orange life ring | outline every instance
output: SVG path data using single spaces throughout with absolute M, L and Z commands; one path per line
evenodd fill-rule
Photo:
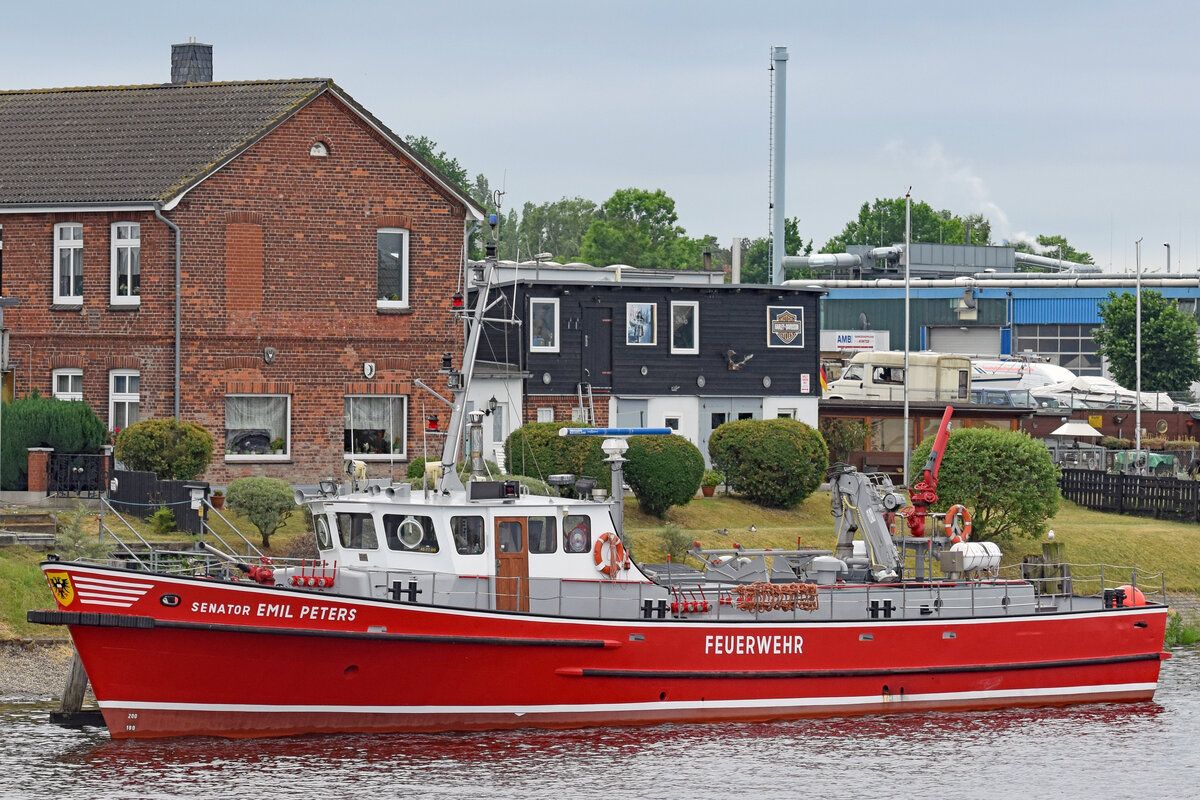
M 972 523 L 969 511 L 961 504 L 950 506 L 944 518 L 946 535 L 952 544 L 965 542 L 970 536 L 972 529 Z M 961 530 L 955 527 L 955 520 L 961 516 L 962 524 Z
M 628 567 L 624 545 L 618 536 L 611 532 L 603 532 L 597 536 L 593 551 L 594 562 L 597 570 L 608 577 L 615 577 L 620 570 Z M 605 543 L 609 543 L 610 558 L 606 560 L 603 553 Z

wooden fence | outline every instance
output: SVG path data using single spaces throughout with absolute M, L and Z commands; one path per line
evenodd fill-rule
M 1063 469 L 1060 481 L 1060 489 L 1064 498 L 1093 510 L 1200 523 L 1200 481 L 1164 477 L 1121 474 L 1079 469 Z
M 208 486 L 202 483 L 168 480 L 159 480 L 154 472 L 142 472 L 123 470 L 113 470 L 112 477 L 116 479 L 116 489 L 110 491 L 108 498 L 110 503 L 117 511 L 145 518 L 153 514 L 161 507 L 170 508 L 173 512 L 177 530 L 195 534 L 201 531 L 200 512 L 191 508 L 189 486 Z

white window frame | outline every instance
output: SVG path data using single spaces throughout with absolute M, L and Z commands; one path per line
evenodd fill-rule
M 536 298 L 530 297 L 529 351 L 540 353 L 560 353 L 560 307 L 559 298 Z M 549 345 L 535 345 L 535 329 L 534 320 L 536 306 L 551 306 L 553 310 L 553 327 L 552 340 Z
M 670 301 L 670 337 L 671 353 L 677 355 L 698 355 L 700 351 L 700 305 L 698 301 Z M 677 347 L 675 343 L 675 311 L 676 307 L 690 307 L 692 311 L 693 329 L 693 347 Z
M 141 249 L 140 232 L 140 223 L 129 221 L 117 221 L 110 226 L 110 304 L 115 305 L 140 305 L 140 253 Z M 119 292 L 120 278 L 118 271 L 119 250 L 125 249 L 137 254 L 139 285 L 135 294 L 132 286 L 128 287 L 124 295 Z M 131 238 L 118 239 L 118 231 L 122 228 L 133 228 L 131 232 L 137 234 Z
M 109 382 L 108 427 L 110 431 L 116 430 L 114 423 L 116 416 L 116 403 L 137 402 L 139 410 L 138 419 L 133 422 L 140 420 L 140 374 L 139 370 L 120 369 L 109 371 Z M 128 391 L 128 380 L 131 376 L 138 379 L 139 388 L 137 392 Z M 126 377 L 126 391 L 120 393 L 116 389 L 117 377 Z M 129 411 L 126 407 L 126 424 L 133 424 L 128 422 Z
M 82 305 L 83 299 L 82 291 L 83 275 L 83 224 L 74 222 L 59 223 L 54 226 L 53 283 L 53 304 Z M 74 274 L 75 261 L 77 257 L 80 282 L 80 294 L 64 295 L 59 291 L 62 277 L 61 261 L 63 254 L 68 251 L 72 252 L 72 274 Z M 68 239 L 62 238 L 64 233 L 69 230 L 78 232 L 78 238 L 73 236 Z
M 276 455 L 272 452 L 253 454 L 225 453 L 224 458 L 226 462 L 255 462 L 289 460 L 290 458 L 292 440 L 291 427 L 292 416 L 291 412 L 292 396 L 287 394 L 279 394 L 236 393 L 224 395 L 226 402 L 231 398 L 251 398 L 282 399 L 286 400 L 285 444 L 284 453 L 280 455 Z M 225 413 L 226 445 L 228 444 L 228 405 L 223 408 Z
M 79 368 L 59 368 L 52 370 L 52 396 L 57 399 L 64 400 L 74 400 L 83 401 L 83 396 L 82 384 L 83 382 L 83 370 Z M 60 377 L 79 377 L 80 389 L 78 392 L 72 391 L 60 392 L 58 384 Z
M 344 395 L 344 410 L 346 401 L 379 399 L 389 401 L 397 399 L 401 401 L 402 409 L 399 424 L 401 444 L 401 450 L 397 452 L 381 453 L 359 453 L 343 452 L 344 461 L 353 459 L 369 461 L 403 461 L 408 459 L 408 428 L 410 408 L 408 395 L 360 394 Z M 394 439 L 392 444 L 394 448 Z
M 409 307 L 410 246 L 411 235 L 409 230 L 402 228 L 377 228 L 376 245 L 377 269 L 376 277 L 377 285 L 377 309 L 405 309 Z M 379 264 L 380 244 L 379 237 L 383 234 L 400 234 L 402 238 L 402 244 L 400 256 L 401 264 L 401 290 L 399 299 L 386 298 L 382 296 L 379 284 Z
M 625 322 L 626 330 L 626 346 L 657 346 L 657 302 L 627 302 Z M 649 307 L 651 318 L 649 322 L 650 336 L 650 341 L 635 341 L 633 335 L 634 331 L 631 320 L 635 308 L 644 308 Z

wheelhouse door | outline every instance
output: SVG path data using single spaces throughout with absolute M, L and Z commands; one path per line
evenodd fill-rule
M 496 518 L 495 524 L 496 568 L 496 609 L 507 611 L 529 611 L 527 526 L 525 518 Z

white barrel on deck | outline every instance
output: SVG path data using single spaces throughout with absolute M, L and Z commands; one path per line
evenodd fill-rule
M 955 552 L 962 552 L 963 566 L 964 571 L 983 570 L 993 572 L 998 569 L 1001 561 L 1001 552 L 998 546 L 992 542 L 962 542 L 952 545 L 951 550 Z

